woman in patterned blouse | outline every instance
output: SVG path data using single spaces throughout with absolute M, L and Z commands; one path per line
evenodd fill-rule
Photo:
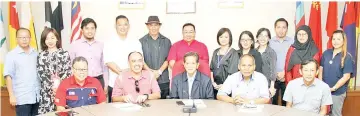
M 61 39 L 55 29 L 51 28 L 45 28 L 41 35 L 41 46 L 42 52 L 39 53 L 37 64 L 38 77 L 39 77 L 41 82 L 40 97 L 39 109 L 38 110 L 39 114 L 44 114 L 44 113 L 56 111 L 56 107 L 54 103 L 54 97 L 57 87 L 60 83 L 60 81 L 64 79 L 69 77 L 71 73 L 71 63 L 69 53 L 61 48 Z

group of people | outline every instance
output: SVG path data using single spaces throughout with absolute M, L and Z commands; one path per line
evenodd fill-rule
M 98 26 L 92 18 L 85 18 L 81 23 L 82 38 L 72 43 L 69 51 L 62 49 L 61 39 L 55 29 L 45 28 L 41 35 L 41 52 L 39 53 L 29 46 L 30 36 L 29 30 L 25 28 L 18 29 L 16 33 L 18 46 L 6 55 L 4 71 L 10 98 L 10 104 L 15 105 L 17 116 L 25 116 L 65 110 L 65 109 L 87 105 L 111 102 L 121 102 L 142 103 L 147 100 L 158 99 L 215 99 L 235 104 L 278 104 L 278 97 L 282 96 L 281 105 L 322 114 L 329 113 L 328 106 L 332 106 L 330 115 L 341 116 L 342 107 L 346 94 L 348 81 L 354 72 L 354 59 L 347 51 L 346 33 L 340 30 L 335 31 L 331 39 L 333 48 L 327 50 L 320 56 L 321 51 L 316 47 L 312 38 L 311 29 L 305 25 L 298 28 L 294 39 L 287 36 L 288 23 L 283 17 L 276 20 L 274 24 L 276 36 L 272 37 L 269 30 L 265 28 L 259 29 L 255 36 L 249 31 L 244 31 L 239 35 L 238 50 L 232 48 L 233 37 L 229 28 L 221 28 L 218 32 L 216 37 L 219 48 L 213 51 L 213 56 L 209 60 L 208 49 L 204 43 L 195 40 L 196 31 L 194 23 L 185 23 L 182 28 L 183 39 L 173 44 L 170 40 L 158 31 L 162 24 L 157 16 L 150 16 L 146 23 L 149 33 L 139 39 L 128 38 L 128 32 L 130 27 L 129 20 L 125 15 L 118 15 L 115 20 L 116 33 L 108 40 L 103 43 L 94 38 Z M 173 71 L 170 75 L 169 68 Z

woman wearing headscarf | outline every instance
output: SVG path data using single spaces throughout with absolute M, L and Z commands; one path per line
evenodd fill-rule
M 286 84 L 290 81 L 296 78 L 302 77 L 302 76 L 299 72 L 299 70 L 301 66 L 301 62 L 306 60 L 313 59 L 315 59 L 319 64 L 321 58 L 319 49 L 318 49 L 313 40 L 311 30 L 309 26 L 305 25 L 301 26 L 297 29 L 294 42 L 288 50 L 286 57 L 285 64 L 285 82 Z

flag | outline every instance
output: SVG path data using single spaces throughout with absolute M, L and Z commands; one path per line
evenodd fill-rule
M 302 25 L 305 25 L 305 20 L 304 7 L 304 3 L 300 1 L 297 1 L 296 4 L 295 23 L 296 27 L 295 30 Z
M 21 15 L 20 13 L 21 17 L 20 21 L 21 27 L 22 27 L 26 28 L 30 30 L 31 39 L 30 40 L 30 46 L 35 49 L 37 50 L 38 46 L 37 45 L 37 40 L 36 38 L 34 25 L 33 18 L 31 11 L 31 7 L 29 2 L 22 2 L 21 5 Z
M 17 46 L 16 34 L 16 30 L 20 28 L 19 25 L 18 12 L 16 6 L 16 2 L 10 1 L 9 4 L 9 21 L 8 19 L 9 23 L 8 27 L 9 35 L 9 44 L 10 50 L 11 50 Z
M 336 31 L 338 27 L 338 21 L 337 2 L 335 1 L 329 1 L 329 5 L 328 10 L 326 26 L 326 30 L 328 38 L 327 45 L 327 49 L 333 48 L 332 47 L 332 38 L 331 38 L 334 31 Z
M 321 20 L 321 6 L 320 2 L 316 1 L 317 2 L 312 2 L 309 20 L 309 27 L 311 28 L 313 39 L 320 52 L 320 57 L 323 51 L 322 50 L 322 37 Z
M 82 21 L 82 16 L 80 14 L 81 9 L 80 7 L 80 3 L 79 1 L 75 2 L 73 0 L 71 10 L 71 24 L 72 34 L 70 40 L 70 44 L 73 41 L 80 39 L 82 35 L 82 32 L 80 30 L 80 25 Z
M 52 2 L 47 1 L 46 3 L 45 1 L 45 26 L 49 27 L 50 28 L 54 28 L 58 33 L 61 39 L 61 29 L 62 31 L 64 27 L 63 24 L 62 7 L 62 5 L 60 1 L 50 1 Z
M 5 81 L 3 77 L 4 76 L 3 73 L 4 62 L 5 56 L 8 50 L 7 51 L 6 37 L 4 31 L 4 25 L 3 21 L 2 8 L 1 9 L 2 5 L 2 2 L 0 2 L 0 78 L 1 86 L 4 86 L 5 85 Z

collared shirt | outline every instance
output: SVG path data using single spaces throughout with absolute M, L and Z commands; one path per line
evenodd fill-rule
M 12 81 L 12 86 L 14 95 L 16 99 L 16 105 L 31 104 L 33 104 L 39 101 L 40 91 L 40 82 L 39 78 L 37 74 L 37 66 L 36 68 L 38 54 L 34 49 L 30 47 L 29 52 L 30 53 L 26 53 L 23 49 L 18 46 L 17 47 L 8 53 L 7 53 L 4 64 L 4 77 L 9 76 L 11 77 Z
M 66 105 L 72 108 L 77 107 L 95 104 L 98 104 L 106 101 L 106 97 L 102 87 L 99 81 L 95 78 L 93 78 L 89 76 L 85 78 L 84 85 L 79 85 L 76 81 L 74 76 L 71 76 L 61 82 L 57 90 L 55 98 L 55 103 L 57 106 L 61 106 L 65 107 Z
M 149 34 L 146 34 L 145 36 L 140 39 L 141 45 L 142 43 L 142 48 L 144 55 L 144 59 L 145 63 L 149 66 L 149 68 L 156 70 L 159 70 L 160 68 L 167 59 L 168 54 L 171 47 L 171 41 L 166 37 L 161 34 L 160 33 L 158 37 L 155 41 Z M 169 75 L 168 68 L 166 68 L 162 73 L 158 79 L 159 80 L 157 80 L 159 84 L 165 83 L 169 83 Z
M 292 108 L 296 108 L 296 109 L 318 113 L 320 112 L 320 108 L 321 106 L 330 105 L 332 104 L 332 99 L 329 86 L 320 80 L 316 78 L 315 77 L 313 83 L 309 86 L 305 86 L 303 78 L 298 78 L 289 82 L 286 89 L 284 94 L 283 99 L 284 100 L 288 102 L 292 102 Z
M 269 83 L 269 86 L 271 81 L 276 81 L 277 76 L 276 65 L 277 59 L 276 52 L 269 46 L 267 46 L 265 50 L 261 55 L 262 59 L 262 73 L 266 76 Z
M 265 98 L 269 98 L 268 82 L 265 76 L 261 73 L 254 71 L 252 75 L 251 76 L 250 80 L 246 81 L 244 79 L 240 71 L 229 76 L 225 81 L 221 89 L 219 90 L 217 95 L 227 95 L 232 94 L 233 99 L 234 98 L 237 96 L 239 96 L 243 98 L 250 99 Z
M 151 72 L 146 70 L 144 70 L 142 71 L 140 79 L 138 80 L 138 84 L 139 92 L 136 91 L 135 79 L 131 76 L 131 74 L 130 70 L 125 70 L 127 71 L 122 72 L 121 76 L 117 77 L 113 90 L 112 97 L 123 96 L 125 96 L 129 94 L 133 97 L 133 100 L 137 100 L 136 99 L 139 95 L 157 93 L 155 92 L 160 92 L 160 89 L 158 84 L 155 78 L 153 77 Z
M 353 57 L 348 52 L 344 60 L 344 66 L 342 69 L 341 64 L 341 60 L 343 53 L 337 53 L 333 59 L 333 49 L 329 49 L 325 51 L 322 56 L 320 65 L 323 67 L 323 81 L 329 85 L 329 87 L 333 87 L 343 76 L 344 74 L 349 73 L 351 78 L 354 76 L 351 76 L 354 72 L 355 67 L 353 59 Z M 339 87 L 336 91 L 332 92 L 333 95 L 340 95 L 346 92 L 348 86 L 348 82 L 346 82 L 343 86 Z
M 287 36 L 285 38 L 283 42 L 280 42 L 280 41 L 276 36 L 274 37 L 269 41 L 271 43 L 269 44 L 271 48 L 275 51 L 277 56 L 276 69 L 277 72 L 283 72 L 284 70 L 286 55 L 289 48 L 294 42 L 294 39 Z
M 137 52 L 143 53 L 141 44 L 138 39 L 128 38 L 124 39 L 120 39 L 118 35 L 114 35 L 114 36 L 104 43 L 104 48 L 103 52 L 104 56 L 104 63 L 114 62 L 117 66 L 123 70 L 128 68 L 129 67 L 128 62 L 128 55 L 132 52 L 136 51 Z M 109 71 L 109 86 L 113 88 L 116 78 L 119 75 L 115 73 L 110 70 Z
M 196 76 L 196 72 L 192 75 L 194 76 L 190 76 L 187 72 L 188 83 L 189 93 L 189 99 L 191 99 L 191 92 L 194 80 Z

